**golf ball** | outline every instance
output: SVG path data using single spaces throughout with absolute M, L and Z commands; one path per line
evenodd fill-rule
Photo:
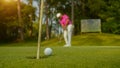
M 44 54 L 47 56 L 51 55 L 52 53 L 52 49 L 50 48 L 45 48 L 44 50 Z

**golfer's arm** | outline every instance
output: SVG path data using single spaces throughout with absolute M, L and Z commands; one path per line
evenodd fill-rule
M 69 19 L 66 19 L 65 27 L 67 27 L 68 23 L 69 23 Z
M 67 26 L 69 22 L 69 19 L 66 19 L 66 21 L 65 25 L 61 24 L 62 27 L 65 31 L 67 28 Z
M 65 25 L 61 24 L 62 27 L 65 31 Z

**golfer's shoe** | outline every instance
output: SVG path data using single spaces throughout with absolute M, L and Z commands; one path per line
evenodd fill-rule
M 71 47 L 71 45 L 65 45 L 62 47 Z

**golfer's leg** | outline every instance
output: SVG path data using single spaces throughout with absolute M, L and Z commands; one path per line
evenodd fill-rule
M 68 41 L 67 36 L 68 33 L 67 30 L 64 30 L 64 38 L 66 45 L 68 45 Z
M 71 43 L 72 31 L 73 30 L 72 25 L 68 25 L 68 45 L 71 46 Z

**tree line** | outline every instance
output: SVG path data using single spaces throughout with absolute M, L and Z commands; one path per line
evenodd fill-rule
M 21 14 L 21 23 L 19 23 L 18 16 L 18 5 L 17 1 L 13 1 L 7 2 L 5 0 L 1 0 L 0 3 L 0 40 L 1 42 L 14 41 L 19 41 L 20 39 L 20 35 L 18 34 L 22 31 L 18 30 L 22 27 L 23 28 L 22 33 L 23 31 L 24 38 L 29 37 L 30 35 L 30 34 L 32 27 L 32 23 L 33 23 L 32 21 L 34 21 L 36 16 L 35 14 L 36 8 L 33 7 L 22 2 L 20 3 L 21 11 L 20 10 Z M 31 15 L 33 16 L 32 20 L 31 22 Z
M 81 19 L 101 19 L 102 23 L 102 32 L 107 33 L 109 33 L 120 34 L 120 0 L 58 0 L 60 1 L 54 0 L 44 0 L 44 18 L 45 20 L 43 26 L 43 36 L 50 40 L 52 31 L 51 33 L 54 26 L 53 22 L 55 21 L 57 22 L 56 16 L 55 18 L 57 12 L 65 13 L 68 14 L 72 19 L 72 6 L 74 6 L 73 11 L 74 9 L 74 27 L 75 25 L 74 33 L 75 35 L 80 34 L 80 23 Z M 16 2 L 6 3 L 2 0 L 1 2 L 0 0 L 0 40 L 3 41 L 9 40 L 7 41 L 19 40 L 19 30 L 18 30 L 20 27 L 18 23 L 18 16 L 17 12 L 18 12 L 17 8 L 17 4 Z M 40 0 L 27 0 L 29 4 L 24 4 L 23 2 L 19 3 L 21 4 L 21 8 L 22 24 L 24 39 L 32 38 L 32 39 L 37 37 L 38 33 L 38 23 L 33 23 L 33 22 L 36 18 L 35 12 L 36 10 L 37 9 L 32 6 L 33 2 L 34 1 L 38 2 L 38 6 L 40 7 Z

